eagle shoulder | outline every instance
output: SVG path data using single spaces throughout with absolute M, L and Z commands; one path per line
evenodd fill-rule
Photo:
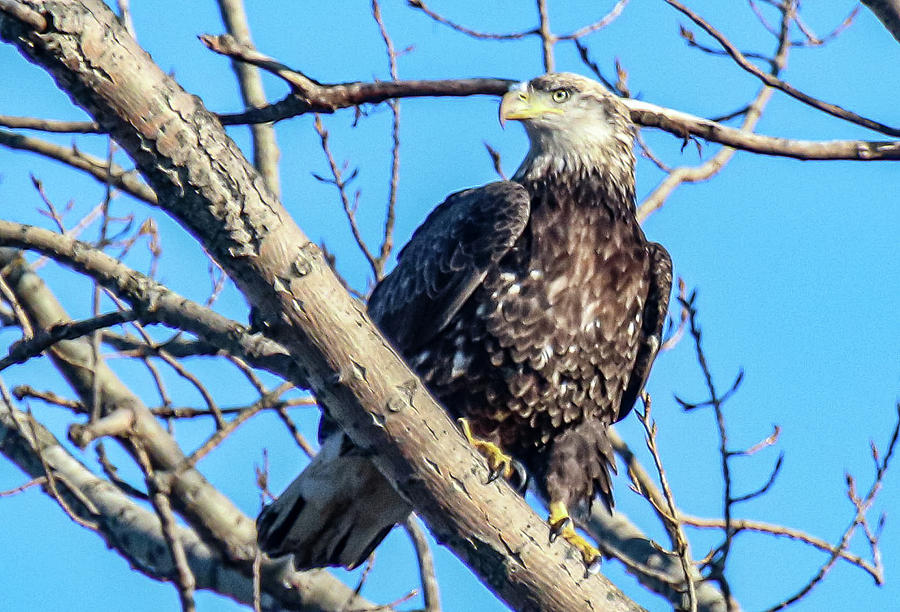
M 407 354 L 426 343 L 444 328 L 484 279 L 489 270 L 508 252 L 522 233 L 528 221 L 530 210 L 530 195 L 521 184 L 510 181 L 501 181 L 452 194 L 428 216 L 399 254 L 396 268 L 376 286 L 368 303 L 368 311 L 373 320 L 400 351 Z

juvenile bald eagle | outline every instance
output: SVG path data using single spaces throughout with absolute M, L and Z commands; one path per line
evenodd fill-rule
M 643 387 L 658 349 L 671 286 L 671 261 L 663 246 L 647 241 L 635 217 L 633 127 L 627 109 L 598 83 L 575 74 L 547 74 L 512 87 L 500 102 L 500 121 L 522 121 L 530 140 L 530 150 L 512 179 L 452 194 L 430 214 L 399 255 L 397 268 L 374 288 L 368 307 L 372 318 L 451 414 L 462 419 L 465 433 L 487 458 L 492 471 L 512 477 L 512 465 L 523 464 L 549 505 L 551 530 L 577 547 L 591 570 L 599 566 L 599 552 L 574 532 L 568 510 L 588 506 L 596 495 L 612 508 L 610 472 L 616 466 L 606 428 L 629 413 Z M 293 553 L 297 568 L 331 565 L 358 566 L 410 508 L 339 430 L 331 429 L 321 452 L 278 500 L 264 510 L 258 520 L 260 546 L 272 556 Z

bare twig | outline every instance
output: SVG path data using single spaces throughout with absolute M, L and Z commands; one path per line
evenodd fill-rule
M 557 36 L 557 40 L 576 40 L 601 29 L 607 26 L 617 19 L 630 0 L 618 0 L 611 10 L 600 19 L 593 23 L 583 27 L 569 34 L 561 35 Z
M 734 500 L 730 461 L 727 432 L 722 399 L 717 390 L 702 347 L 702 334 L 697 321 L 697 312 L 695 307 L 696 293 L 692 294 L 683 304 L 689 311 L 689 329 L 694 341 L 697 359 L 701 369 L 710 399 L 705 403 L 713 408 L 719 441 L 720 468 L 722 472 L 724 484 L 723 502 L 724 536 L 722 544 L 718 547 L 708 563 L 713 573 L 711 577 L 719 583 L 727 602 L 731 601 L 730 587 L 724 574 L 726 565 L 736 531 L 732 521 L 733 500 Z M 675 397 L 683 405 L 687 405 Z
M 185 470 L 194 468 L 198 462 L 217 446 L 239 426 L 261 410 L 272 407 L 278 402 L 281 395 L 294 387 L 290 382 L 284 382 L 274 390 L 261 398 L 252 405 L 244 410 L 209 437 L 201 446 L 183 460 L 175 471 L 179 473 Z
M 421 0 L 408 0 L 408 5 L 413 8 L 419 9 L 435 21 L 449 27 L 454 30 L 475 38 L 493 40 L 516 40 L 537 33 L 535 29 L 514 33 L 508 33 L 504 34 L 480 32 L 463 26 L 444 17 L 432 10 Z
M 276 411 L 297 444 L 306 455 L 311 458 L 316 454 L 312 447 L 301 433 L 296 425 L 288 413 L 283 403 L 276 406 Z M 311 405 L 315 405 L 315 398 L 303 398 Z
M 13 388 L 12 392 L 16 399 L 21 400 L 27 398 L 39 399 L 49 404 L 66 408 L 79 413 L 85 413 L 86 409 L 83 404 L 75 400 L 68 399 L 49 391 L 41 391 L 27 385 L 19 385 Z
M 419 525 L 417 516 L 413 513 L 407 517 L 404 527 L 412 542 L 415 549 L 419 567 L 420 577 L 425 605 L 425 612 L 440 612 L 441 608 L 439 588 L 434 569 L 431 551 L 424 533 Z
M 579 53 L 579 55 L 582 61 L 593 73 L 602 84 L 609 90 L 614 92 L 622 98 L 624 92 L 617 90 L 616 85 L 606 78 L 602 73 L 598 64 L 590 58 L 589 49 L 579 40 L 575 38 L 574 43 Z
M 848 496 L 855 508 L 855 515 L 843 534 L 838 545 L 832 548 L 828 559 L 806 585 L 797 592 L 771 608 L 766 612 L 773 612 L 786 608 L 804 597 L 822 581 L 826 575 L 846 550 L 857 527 L 866 524 L 866 515 L 881 488 L 885 474 L 897 447 L 900 436 L 900 402 L 895 407 L 897 414 L 897 421 L 889 440 L 888 449 L 883 458 L 879 459 L 879 454 L 873 443 L 873 455 L 876 467 L 875 476 L 872 484 L 865 496 L 859 497 L 856 492 L 855 480 L 851 475 L 846 475 Z M 880 565 L 880 556 L 877 545 L 877 538 L 866 528 L 868 538 L 872 547 L 876 570 L 882 577 Z
M 7 497 L 21 492 L 35 486 L 47 484 L 48 479 L 45 475 L 41 477 L 34 478 L 22 485 L 6 490 L 0 491 L 0 497 Z
M 644 405 L 644 412 L 636 411 L 638 417 L 644 428 L 646 444 L 653 458 L 666 503 L 666 512 L 661 514 L 667 518 L 664 523 L 675 545 L 675 551 L 680 559 L 686 588 L 687 600 L 687 608 L 692 612 L 697 612 L 697 595 L 691 572 L 693 562 L 690 551 L 690 545 L 678 515 L 677 506 L 665 472 L 656 442 L 657 432 L 657 425 L 651 418 L 651 412 L 652 402 L 649 394 L 645 392 L 640 396 Z
M 37 139 L 17 134 L 0 129 L 0 144 L 13 149 L 29 151 L 61 162 L 87 173 L 104 184 L 109 180 L 117 188 L 141 200 L 151 204 L 157 204 L 156 194 L 144 183 L 134 171 L 126 171 L 114 165 L 110 171 L 106 161 L 84 153 L 73 147 L 64 147 Z
M 354 240 L 371 268 L 376 278 L 380 278 L 383 264 L 379 265 L 379 261 L 370 250 L 362 235 L 356 219 L 356 212 L 358 203 L 359 193 L 357 192 L 356 201 L 351 205 L 347 191 L 347 183 L 355 177 L 355 172 L 351 173 L 350 178 L 345 178 L 332 153 L 329 144 L 329 133 L 322 123 L 321 119 L 317 114 L 314 124 L 315 129 L 319 136 L 322 149 L 328 162 L 333 178 L 329 179 L 318 177 L 325 182 L 333 184 L 338 191 L 345 215 L 348 221 Z
M 175 583 L 178 590 L 183 612 L 194 612 L 195 608 L 194 599 L 194 591 L 196 587 L 196 582 L 185 552 L 183 544 L 178 536 L 176 522 L 173 514 L 169 495 L 171 491 L 171 478 L 165 474 L 155 472 L 149 458 L 143 448 L 138 446 L 137 458 L 145 475 L 151 503 L 159 518 L 162 532 L 172 557 L 172 561 L 177 573 Z
M 735 148 L 724 147 L 711 158 L 699 166 L 693 167 L 682 166 L 669 171 L 668 175 L 640 205 L 638 215 L 641 220 L 662 206 L 669 195 L 680 185 L 686 182 L 697 182 L 706 180 L 722 170 L 735 154 Z M 773 74 L 777 74 L 786 64 L 790 48 L 788 37 L 789 26 L 792 12 L 788 10 L 783 10 L 778 46 L 770 62 Z M 763 111 L 771 96 L 771 88 L 763 87 L 745 110 L 741 131 L 745 133 L 752 132 L 762 115 Z
M 99 530 L 99 524 L 94 520 L 84 518 L 75 512 L 70 505 L 62 495 L 57 484 L 57 475 L 48 464 L 44 456 L 42 448 L 35 446 L 34 451 L 42 467 L 46 482 L 46 489 L 57 502 L 69 518 L 82 527 L 95 531 Z M 26 422 L 30 430 L 30 437 L 34 440 L 38 439 L 37 430 L 38 425 L 29 409 L 26 413 L 27 420 Z M 98 513 L 92 505 L 88 502 L 87 507 L 91 513 L 93 519 L 95 519 Z M 71 493 L 77 494 L 76 490 L 70 488 Z
M 891 127 L 860 115 L 836 105 L 822 101 L 802 92 L 771 74 L 765 73 L 754 65 L 723 35 L 702 18 L 677 0 L 664 0 L 669 4 L 687 16 L 717 41 L 740 67 L 755 76 L 768 86 L 777 89 L 806 104 L 833 116 L 884 134 L 895 137 L 900 136 L 900 129 Z
M 555 44 L 557 40 L 550 28 L 549 17 L 546 0 L 537 0 L 537 6 L 539 17 L 539 24 L 537 31 L 542 43 L 542 58 L 545 72 L 549 73 L 554 71 L 555 64 L 553 50 Z
M 30 321 L 27 315 L 22 308 L 15 294 L 8 285 L 2 275 L 0 275 L 0 294 L 12 309 L 14 316 L 22 331 L 23 339 L 18 345 L 27 344 L 33 341 L 35 334 Z M 11 353 L 15 345 L 9 348 Z
M 393 234 L 395 222 L 395 211 L 399 178 L 400 156 L 400 104 L 398 99 L 389 100 L 389 106 L 392 113 L 392 124 L 391 137 L 392 141 L 391 156 L 391 167 L 387 205 L 385 217 L 383 237 L 377 260 L 378 268 L 375 272 L 375 281 L 379 282 L 384 275 L 384 269 L 393 247 Z M 389 69 L 392 80 L 398 80 L 397 57 L 393 42 L 387 31 L 382 18 L 380 7 L 377 0 L 372 0 L 372 8 L 373 16 L 377 23 L 388 55 Z
M 84 320 L 58 324 L 47 331 L 38 333 L 28 340 L 23 340 L 13 344 L 10 348 L 7 356 L 0 360 L 0 372 L 14 364 L 19 364 L 38 355 L 62 340 L 70 340 L 86 336 L 97 330 L 135 320 L 139 314 L 132 310 L 125 310 L 106 314 Z
M 0 126 L 15 129 L 27 129 L 55 133 L 104 133 L 104 131 L 96 122 L 82 121 L 66 121 L 46 119 L 31 117 L 23 117 L 0 115 Z
M 783 537 L 801 542 L 828 553 L 832 553 L 838 548 L 822 539 L 809 534 L 801 530 L 785 526 L 747 519 L 740 519 L 734 518 L 731 523 L 737 532 L 747 531 Z M 847 550 L 839 550 L 839 557 L 869 573 L 877 584 L 882 584 L 883 580 L 876 567 L 861 557 Z M 679 518 L 681 522 L 692 527 L 707 529 L 724 529 L 724 519 L 712 518 L 703 518 L 680 513 Z
M 254 165 L 264 178 L 268 186 L 276 195 L 280 194 L 280 180 L 278 166 L 279 152 L 273 125 L 253 124 L 251 128 L 253 143 Z M 245 107 L 250 108 L 260 108 L 268 104 L 260 75 L 256 68 L 250 64 L 233 59 L 232 66 L 238 81 Z M 218 0 L 217 3 L 228 33 L 241 44 L 252 49 L 253 44 L 243 0 Z

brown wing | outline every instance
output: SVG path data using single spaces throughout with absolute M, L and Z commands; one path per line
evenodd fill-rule
M 621 420 L 630 412 L 644 386 L 660 346 L 662 330 L 666 319 L 672 282 L 672 264 L 670 256 L 663 246 L 657 243 L 650 243 L 648 246 L 650 251 L 649 286 L 642 317 L 642 336 L 629 382 L 623 394 L 616 420 Z
M 431 340 L 446 325 L 485 277 L 487 273 L 511 248 L 526 226 L 530 210 L 530 196 L 522 185 L 508 180 L 452 194 L 430 214 L 399 254 L 396 269 L 376 286 L 368 303 L 369 314 L 382 331 L 402 353 L 407 354 Z

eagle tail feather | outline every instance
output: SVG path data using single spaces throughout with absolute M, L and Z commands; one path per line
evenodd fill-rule
M 351 569 L 363 563 L 394 526 L 405 519 L 412 510 L 375 467 L 359 450 L 345 443 L 345 433 L 337 431 L 326 439 L 319 454 L 273 503 L 264 508 L 257 520 L 258 542 L 261 549 L 271 557 L 293 554 L 293 564 L 299 570 L 330 566 L 341 566 Z

